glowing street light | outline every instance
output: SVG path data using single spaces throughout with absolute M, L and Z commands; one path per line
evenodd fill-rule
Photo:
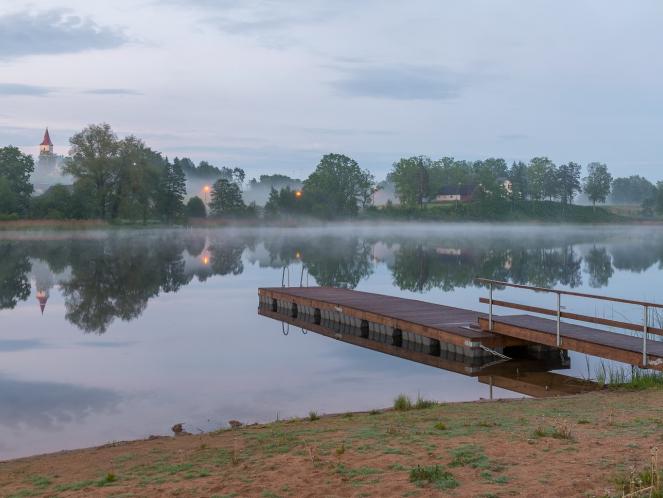
M 208 202 L 207 198 L 209 191 L 210 193 L 211 188 L 209 185 L 205 185 L 203 188 L 205 200 L 205 204 L 209 203 Z
M 294 194 L 297 199 L 300 199 L 302 196 L 302 191 L 298 190 L 294 192 L 296 193 Z

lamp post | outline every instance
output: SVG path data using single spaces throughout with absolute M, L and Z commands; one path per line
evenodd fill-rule
M 204 193 L 205 203 L 207 206 L 208 202 L 207 196 L 211 189 L 209 185 L 205 185 L 203 188 Z

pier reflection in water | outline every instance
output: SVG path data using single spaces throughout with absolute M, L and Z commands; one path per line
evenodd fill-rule
M 304 313 L 294 316 L 290 308 L 278 307 L 275 311 L 269 303 L 260 301 L 258 314 L 281 322 L 281 331 L 286 337 L 292 331 L 311 332 L 353 345 L 466 376 L 478 378 L 478 382 L 489 385 L 489 396 L 492 400 L 493 387 L 499 387 L 514 392 L 535 397 L 548 397 L 581 393 L 597 389 L 598 385 L 594 382 L 554 372 L 558 370 L 570 370 L 571 361 L 567 351 L 537 345 L 509 348 L 509 357 L 498 356 L 488 351 L 469 356 L 456 346 L 413 334 L 396 335 L 373 329 L 363 329 L 355 324 Z

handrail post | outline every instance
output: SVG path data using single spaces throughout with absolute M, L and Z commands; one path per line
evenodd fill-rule
M 646 369 L 648 363 L 647 354 L 647 343 L 649 314 L 648 311 L 648 306 L 644 305 L 644 314 L 643 337 L 643 365 Z
M 557 300 L 557 308 L 556 331 L 556 341 L 557 347 L 560 347 L 561 345 L 560 327 L 561 323 L 561 294 L 560 292 L 556 292 Z
M 489 331 L 491 331 L 492 333 L 493 327 L 493 285 L 491 281 L 489 284 Z

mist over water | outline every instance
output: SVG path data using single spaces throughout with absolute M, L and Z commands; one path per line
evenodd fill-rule
M 487 398 L 487 387 L 475 379 L 297 330 L 284 335 L 281 323 L 257 314 L 257 287 L 280 286 L 286 265 L 285 282 L 346 287 L 485 311 L 478 299 L 488 292 L 474 281 L 476 276 L 659 302 L 663 301 L 663 230 L 659 227 L 521 226 L 394 224 L 377 225 L 347 224 L 304 228 L 119 230 L 75 232 L 0 232 L 0 459 L 168 432 L 173 423 L 184 422 L 191 431 L 219 428 L 229 420 L 264 421 L 317 412 L 340 412 L 388 406 L 399 392 L 447 401 Z M 639 321 L 641 309 L 568 300 L 568 308 L 581 313 Z M 560 373 L 583 377 L 592 376 L 598 360 L 571 353 L 571 368 Z M 509 290 L 497 292 L 497 296 L 542 306 L 552 306 L 552 296 Z M 522 394 L 496 389 L 495 396 L 518 396 Z

